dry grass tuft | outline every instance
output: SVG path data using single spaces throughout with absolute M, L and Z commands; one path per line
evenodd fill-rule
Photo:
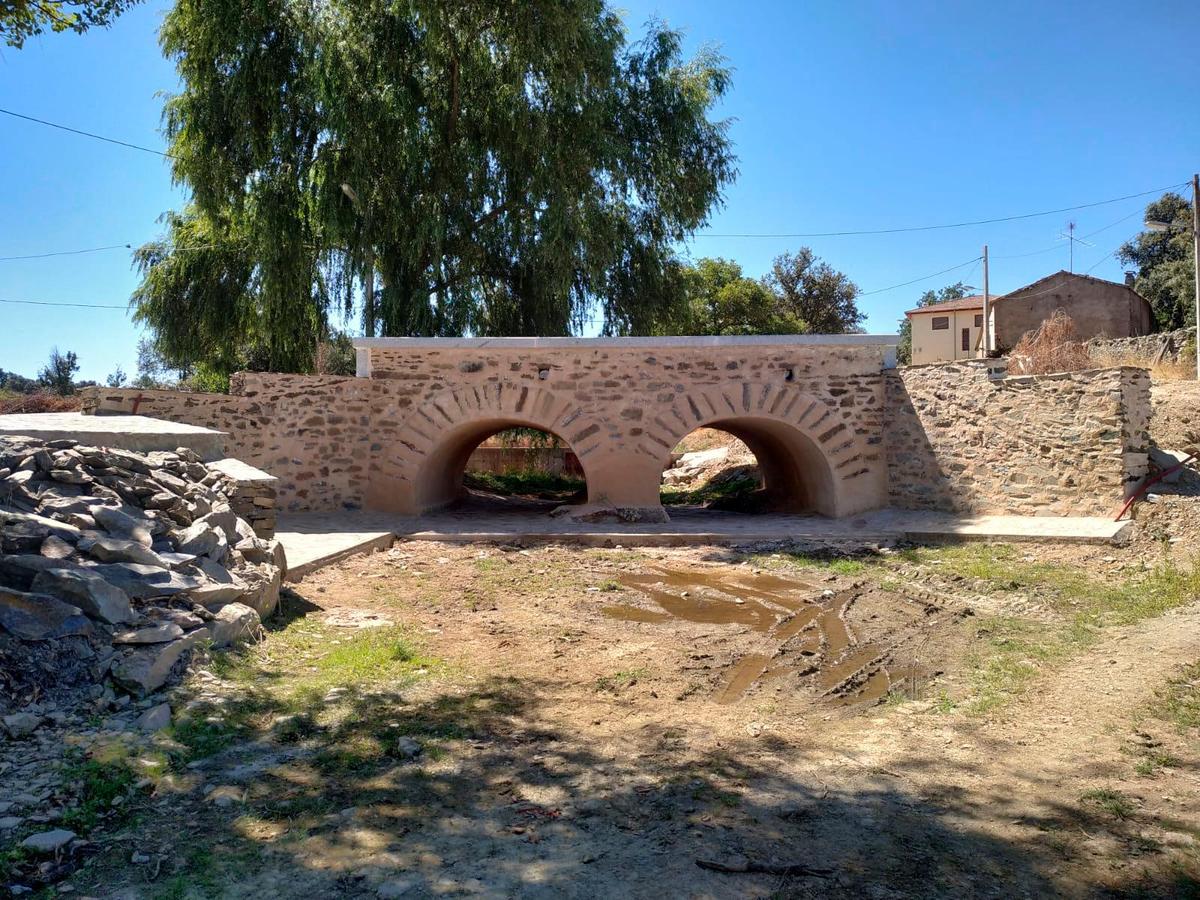
M 0 391 L 0 415 L 77 411 L 81 408 L 82 398 L 77 395 L 64 397 L 56 394 L 42 392 L 30 394 L 22 394 Z
M 1059 309 L 1041 324 L 1037 330 L 1025 333 L 1014 348 L 1010 356 L 1009 373 L 1016 375 L 1035 375 L 1087 370 L 1096 367 L 1096 363 L 1090 358 L 1085 344 L 1079 340 L 1073 321 L 1064 310 Z

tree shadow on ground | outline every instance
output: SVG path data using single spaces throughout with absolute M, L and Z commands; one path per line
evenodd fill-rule
M 164 784 L 138 826 L 138 845 L 169 860 L 156 870 L 114 858 L 96 869 L 102 894 L 139 896 L 390 896 L 649 897 L 653 896 L 908 897 L 1118 896 L 1179 897 L 1198 890 L 1194 873 L 1165 864 L 1149 875 L 1112 873 L 1103 883 L 1069 874 L 1071 852 L 1060 838 L 1066 830 L 1104 831 L 1113 824 L 1096 811 L 1050 806 L 1027 838 L 1001 839 L 991 829 L 1013 798 L 965 790 L 969 773 L 947 758 L 907 758 L 886 771 L 856 764 L 850 748 L 843 761 L 771 735 L 716 747 L 685 728 L 626 726 L 618 709 L 587 736 L 555 724 L 555 684 L 496 678 L 462 688 L 349 691 L 334 721 L 323 697 L 286 709 L 251 687 L 245 696 L 259 722 L 287 713 L 271 727 L 240 733 L 238 741 L 181 769 L 172 789 Z M 920 771 L 945 777 L 917 794 L 902 776 Z M 716 872 L 699 861 L 735 870 Z

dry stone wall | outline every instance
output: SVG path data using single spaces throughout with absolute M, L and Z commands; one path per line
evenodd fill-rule
M 1149 443 L 1149 378 L 1145 370 L 1128 367 L 1040 376 L 1005 377 L 1003 362 L 971 361 L 957 364 L 913 367 L 893 371 L 887 375 L 887 436 L 890 497 L 893 506 L 966 512 L 1047 515 L 1103 515 L 1112 513 L 1133 483 L 1146 474 Z

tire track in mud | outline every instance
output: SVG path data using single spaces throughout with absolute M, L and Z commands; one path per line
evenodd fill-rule
M 713 698 L 719 703 L 734 703 L 758 688 L 781 679 L 791 679 L 798 690 L 806 690 L 824 701 L 850 705 L 878 702 L 895 686 L 927 676 L 908 650 L 940 620 L 938 613 L 956 614 L 930 595 L 912 596 L 858 582 L 837 591 L 821 590 L 806 582 L 762 573 L 747 575 L 657 568 L 650 573 L 626 574 L 620 582 L 639 592 L 659 609 L 625 604 L 606 607 L 603 614 L 621 620 L 665 624 L 675 621 L 714 625 L 740 625 L 777 643 L 772 652 L 747 652 L 733 662 Z M 855 629 L 847 614 L 860 606 L 864 624 Z

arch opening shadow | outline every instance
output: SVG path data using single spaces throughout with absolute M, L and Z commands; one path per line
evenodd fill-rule
M 468 504 L 515 512 L 547 513 L 562 505 L 582 504 L 588 501 L 588 484 L 586 466 L 579 460 L 582 477 L 574 479 L 500 477 L 484 472 L 468 472 L 468 464 L 476 450 L 491 437 L 514 428 L 527 429 L 549 435 L 561 448 L 575 452 L 565 437 L 533 421 L 516 417 L 496 417 L 469 421 L 448 429 L 441 434 L 435 447 L 427 454 L 415 480 L 414 503 L 421 512 Z
M 786 422 L 766 417 L 738 416 L 705 422 L 688 434 L 704 430 L 722 432 L 739 440 L 753 456 L 753 461 L 738 456 L 736 444 L 731 458 L 706 482 L 689 491 L 663 490 L 664 505 L 673 513 L 699 508 L 748 513 L 815 513 L 832 517 L 840 514 L 835 475 L 829 460 L 818 443 L 801 430 Z

